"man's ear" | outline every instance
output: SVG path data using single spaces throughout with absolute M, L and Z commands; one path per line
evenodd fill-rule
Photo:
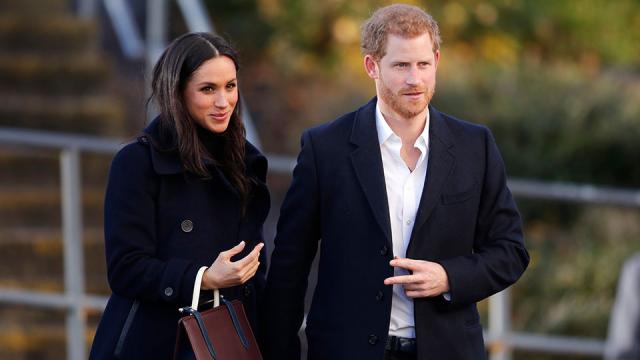
M 370 78 L 374 79 L 378 79 L 379 75 L 379 70 L 377 62 L 375 61 L 371 55 L 365 55 L 364 60 L 364 66 L 365 70 Z

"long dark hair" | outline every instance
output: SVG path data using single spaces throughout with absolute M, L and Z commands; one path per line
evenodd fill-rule
M 183 94 L 186 84 L 194 72 L 206 61 L 221 56 L 225 56 L 232 60 L 239 72 L 238 54 L 225 39 L 216 35 L 198 32 L 184 34 L 173 41 L 164 51 L 153 69 L 152 92 L 149 100 L 155 99 L 160 109 L 161 116 L 159 125 L 161 134 L 175 134 L 175 146 L 178 150 L 184 167 L 187 171 L 201 177 L 208 178 L 210 174 L 205 161 L 210 159 L 222 170 L 239 193 L 242 203 L 243 213 L 251 186 L 251 180 L 245 175 L 245 130 L 241 117 L 241 101 L 238 101 L 231 116 L 227 130 L 220 135 L 223 140 L 222 153 L 210 154 L 199 139 L 197 132 L 198 125 L 190 116 L 184 101 Z

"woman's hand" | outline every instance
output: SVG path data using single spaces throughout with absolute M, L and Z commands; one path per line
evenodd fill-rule
M 263 243 L 259 243 L 248 255 L 241 259 L 234 262 L 231 261 L 231 258 L 242 251 L 245 246 L 245 242 L 243 241 L 237 245 L 226 251 L 221 252 L 213 263 L 204 273 L 201 286 L 203 290 L 226 288 L 243 284 L 254 276 L 260 264 L 259 259 L 259 254 L 264 245 Z

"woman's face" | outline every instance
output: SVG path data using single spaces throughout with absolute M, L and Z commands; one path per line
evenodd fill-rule
M 227 128 L 238 99 L 236 69 L 233 61 L 225 56 L 219 56 L 206 61 L 193 72 L 185 87 L 183 95 L 187 109 L 191 117 L 202 127 L 215 133 L 223 133 Z

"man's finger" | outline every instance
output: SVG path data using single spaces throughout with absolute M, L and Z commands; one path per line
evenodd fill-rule
M 405 258 L 396 258 L 390 261 L 390 265 L 394 267 L 398 267 L 409 270 L 415 270 L 416 266 L 416 261 L 411 259 Z
M 385 285 L 402 284 L 406 284 L 418 282 L 420 280 L 414 275 L 403 275 L 399 276 L 396 276 L 385 279 L 384 282 Z

